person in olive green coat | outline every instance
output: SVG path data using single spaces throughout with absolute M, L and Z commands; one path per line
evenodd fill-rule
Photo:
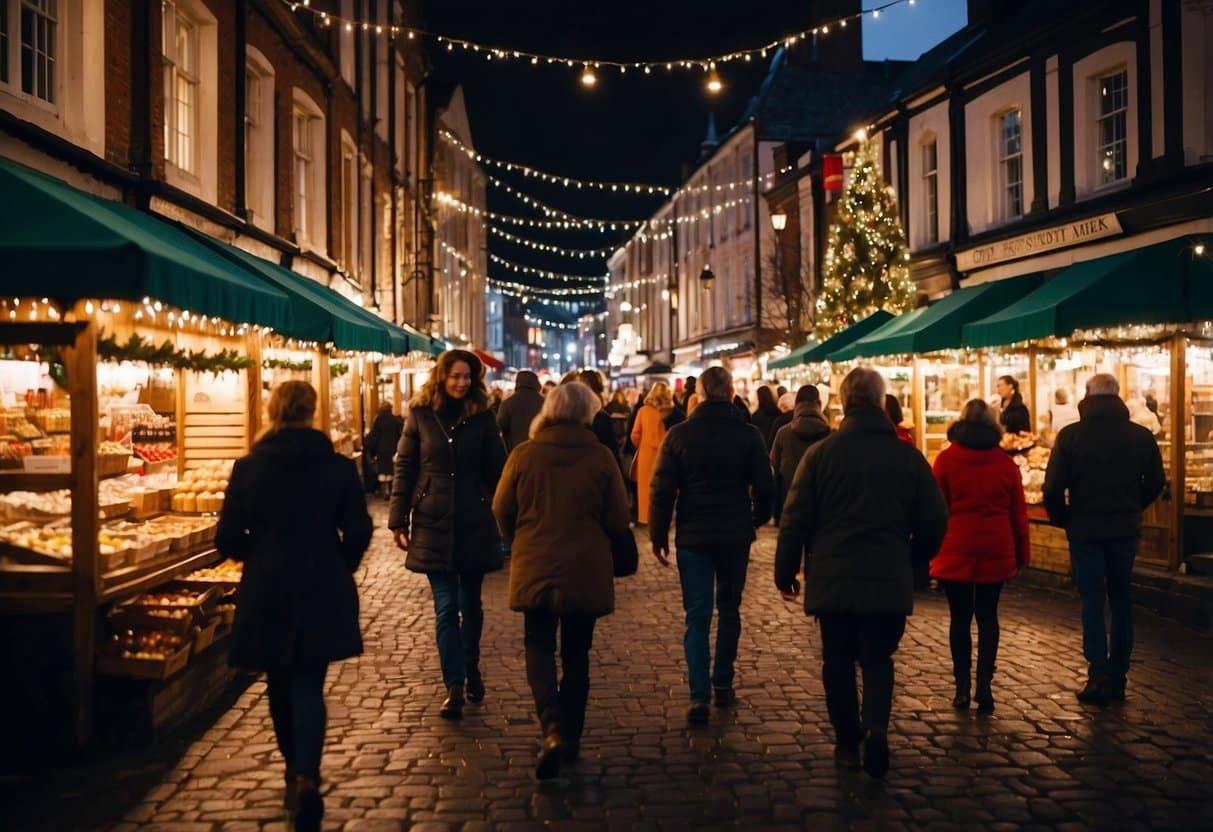
M 572 382 L 551 390 L 531 429 L 531 439 L 517 446 L 507 462 L 493 500 L 493 510 L 502 534 L 511 547 L 509 601 L 511 608 L 524 613 L 527 676 L 545 735 L 535 774 L 542 780 L 557 775 L 562 760 L 572 762 L 577 758 L 589 689 L 589 651 L 596 619 L 614 610 L 614 571 L 611 539 L 630 534 L 627 498 L 619 466 L 610 450 L 599 443 L 590 426 L 601 400 L 582 382 Z M 557 682 L 555 656 L 557 627 L 560 631 L 563 678 Z

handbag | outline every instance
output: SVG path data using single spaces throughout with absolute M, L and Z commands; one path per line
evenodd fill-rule
M 634 534 L 630 530 L 624 534 L 611 536 L 611 548 L 615 577 L 625 577 L 633 575 L 638 571 L 639 553 Z

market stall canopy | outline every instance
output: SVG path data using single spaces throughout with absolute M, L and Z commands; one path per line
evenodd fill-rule
M 473 349 L 472 351 L 481 361 L 485 366 L 491 369 L 498 370 L 504 368 L 504 363 L 489 352 L 479 349 Z
M 1186 250 L 1180 252 L 1181 263 L 1186 267 L 1186 274 L 1191 310 L 1190 321 L 1213 321 L 1213 234 L 1205 234 L 1190 238 L 1184 238 L 1182 242 L 1186 243 Z
M 829 354 L 844 347 L 852 342 L 869 334 L 895 318 L 892 314 L 883 310 L 878 310 L 871 315 L 809 348 L 801 357 L 799 363 L 804 364 L 827 362 Z
M 789 369 L 802 364 L 804 355 L 820 343 L 815 340 L 809 340 L 809 341 L 782 357 L 768 362 L 768 370 L 776 370 Z
M 0 260 L 4 262 L 5 292 L 20 295 L 53 297 L 65 307 L 87 298 L 105 298 L 134 301 L 149 297 L 177 308 L 238 323 L 260 324 L 281 331 L 291 327 L 291 306 L 286 293 L 259 280 L 175 226 L 121 203 L 89 195 L 59 180 L 0 157 Z
M 419 345 L 412 348 L 436 357 L 446 350 L 451 348 L 449 344 L 442 340 L 428 335 L 413 327 L 406 323 L 402 327 L 407 333 L 415 339 Z
M 292 322 L 290 327 L 278 330 L 279 334 L 302 340 L 331 343 L 338 349 L 389 354 L 404 354 L 412 349 L 424 349 L 422 345 L 411 346 L 412 338 L 402 330 L 359 306 L 333 290 L 277 264 L 197 232 L 189 231 L 191 236 L 266 282 L 284 291 L 290 299 L 292 308 Z
M 828 360 L 832 362 L 842 362 L 852 360 L 860 356 L 856 346 L 867 338 L 886 338 L 897 334 L 912 326 L 928 311 L 928 307 L 921 307 L 902 314 L 886 322 L 862 338 L 856 339 L 842 348 L 828 354 Z
M 870 357 L 909 354 L 920 354 L 961 347 L 963 325 L 997 312 L 1040 286 L 1041 276 L 1033 274 L 960 289 L 924 309 L 910 321 L 889 332 L 882 329 L 854 342 L 850 347 L 857 356 Z
M 1000 346 L 1049 337 L 1068 337 L 1077 329 L 1186 322 L 1192 318 L 1185 292 L 1185 264 L 1190 262 L 1192 243 L 1186 237 L 1071 265 L 1044 285 L 998 312 L 963 326 L 963 340 L 966 347 Z

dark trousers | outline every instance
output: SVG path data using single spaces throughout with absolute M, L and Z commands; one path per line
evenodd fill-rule
M 686 621 L 684 643 L 691 702 L 705 704 L 710 701 L 711 686 L 724 689 L 732 687 L 741 626 L 740 605 L 748 568 L 749 548 L 747 543 L 744 547 L 733 547 L 711 551 L 678 547 L 677 557 Z M 718 615 L 715 657 L 713 662 L 709 645 L 714 602 Z
M 468 666 L 477 666 L 479 662 L 481 633 L 483 628 L 483 610 L 481 596 L 483 574 L 466 575 L 453 573 L 430 573 L 428 577 L 434 598 L 436 625 L 436 635 L 444 686 L 448 688 L 465 682 Z
M 998 604 L 1003 583 L 981 584 L 945 581 L 943 585 L 948 601 L 950 612 L 949 639 L 955 679 L 966 682 L 971 679 L 972 645 L 971 632 L 972 620 L 976 617 L 978 630 L 977 673 L 978 680 L 990 680 L 994 674 L 1000 637 L 1000 627 L 998 617 Z
M 327 663 L 292 665 L 267 671 L 267 682 L 271 717 L 279 749 L 285 760 L 288 779 L 295 775 L 303 775 L 318 779 L 326 725 L 326 709 L 323 694 Z
M 1123 685 L 1129 668 L 1134 639 L 1131 593 L 1132 569 L 1139 543 L 1136 537 L 1095 541 L 1069 541 L 1075 584 L 1080 597 L 1084 655 L 1092 675 L 1103 677 L 1113 684 Z M 1105 603 L 1110 613 L 1110 633 L 1104 619 Z
M 902 614 L 829 612 L 817 614 L 821 630 L 823 657 L 823 683 L 826 695 L 828 713 L 836 734 L 836 744 L 847 745 L 858 743 L 867 731 L 874 728 L 887 731 L 891 710 L 894 676 L 892 655 L 897 649 L 905 628 L 906 615 Z M 862 717 L 859 706 L 855 667 L 858 663 L 863 675 L 863 694 Z
M 545 734 L 558 731 L 565 741 L 577 745 L 583 732 L 589 689 L 589 658 L 596 618 L 590 615 L 578 614 L 557 615 L 546 611 L 525 611 L 524 616 L 524 641 L 527 678 L 534 698 L 537 712 Z M 561 677 L 558 682 L 555 657 L 557 628 L 560 634 Z

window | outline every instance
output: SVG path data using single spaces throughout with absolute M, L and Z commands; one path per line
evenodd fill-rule
M 753 185 L 752 181 L 753 175 L 753 160 L 747 149 L 742 149 L 741 176 L 738 186 L 738 194 L 743 196 L 740 197 L 742 216 L 742 229 L 750 229 L 752 218 L 751 204 Z
M 198 68 L 198 34 L 195 24 L 171 2 L 165 0 L 162 4 L 162 49 L 164 61 L 165 131 L 165 158 L 180 169 L 193 173 L 197 171 L 196 156 L 199 75 Z
M 935 244 L 939 240 L 937 141 L 932 139 L 922 145 L 923 157 L 922 161 L 925 208 L 925 220 L 926 242 Z
M 1097 174 L 1097 181 L 1104 186 L 1124 179 L 1127 174 L 1127 137 L 1128 79 L 1127 71 L 1121 70 L 1098 79 L 1099 106 L 1097 119 L 1098 155 L 1099 170 Z
M 1001 191 L 1002 219 L 1009 220 L 1023 216 L 1023 176 L 1022 151 L 1021 111 L 1017 109 L 1005 113 L 999 117 L 998 151 L 1001 180 Z
M 58 104 L 57 86 L 59 75 L 58 60 L 60 56 L 59 32 L 59 0 L 17 0 L 0 4 L 0 83 L 15 85 L 25 96 L 52 105 Z
M 311 238 L 315 230 L 312 226 L 312 194 L 315 181 L 315 161 L 316 155 L 313 143 L 315 118 L 312 114 L 297 107 L 293 115 L 293 162 L 295 231 L 298 236 L 304 238 Z
M 274 148 L 275 118 L 274 72 L 261 53 L 249 46 L 246 60 L 245 109 L 244 127 L 245 131 L 245 204 L 255 224 L 268 230 L 274 230 L 275 194 Z
M 340 207 L 342 223 L 340 245 L 338 259 L 347 272 L 353 274 L 357 273 L 358 219 L 358 173 L 357 152 L 351 138 L 343 132 L 342 137 L 341 182 L 341 203 Z

